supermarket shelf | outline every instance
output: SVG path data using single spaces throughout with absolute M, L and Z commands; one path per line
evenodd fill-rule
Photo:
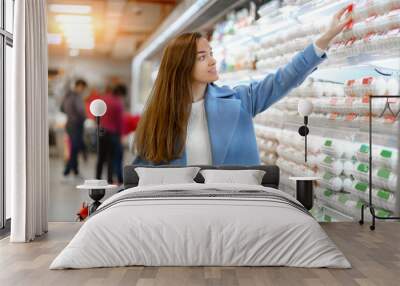
M 326 4 L 327 1 L 317 0 L 318 1 L 313 1 L 305 4 L 299 7 L 299 8 L 293 16 L 301 22 L 306 22 L 315 21 L 315 19 L 319 19 L 323 17 L 330 16 L 340 9 L 355 1 L 348 0 L 336 1 L 332 1 Z
M 350 3 L 350 0 L 335 1 L 331 1 L 331 3 L 327 3 L 326 1 L 316 0 L 318 1 L 312 1 L 298 7 L 288 6 L 280 8 L 278 15 L 272 18 L 266 17 L 262 17 L 258 19 L 255 25 L 244 28 L 232 36 L 228 36 L 226 40 L 211 43 L 215 53 L 217 53 L 227 47 L 233 47 L 242 46 L 251 42 L 259 43 L 264 38 L 283 30 L 287 29 L 298 23 L 304 23 L 314 21 L 316 17 L 320 19 L 328 15 L 333 15 L 334 12 Z
M 257 21 L 261 27 L 265 25 L 267 28 L 264 30 L 261 29 L 255 33 L 255 37 L 259 39 L 269 36 L 281 30 L 291 27 L 298 22 L 303 23 L 315 21 L 315 19 L 322 19 L 326 16 L 330 16 L 334 14 L 334 12 L 347 5 L 353 2 L 349 0 L 335 1 L 331 1 L 331 3 L 325 1 L 318 0 L 309 2 L 297 7 L 284 7 L 280 9 L 281 13 L 277 17 L 265 19 L 262 17 Z
M 345 58 L 338 62 L 324 63 L 318 66 L 318 69 L 313 72 L 312 76 L 315 80 L 330 81 L 330 82 L 343 83 L 350 78 L 361 78 L 367 76 L 389 76 L 400 77 L 400 48 L 396 57 L 395 55 L 379 57 L 378 55 L 368 55 L 366 54 L 354 57 Z M 277 69 L 263 69 L 261 70 L 242 70 L 220 74 L 220 79 L 216 84 L 227 85 L 233 87 L 239 84 L 250 84 L 251 81 L 255 81 L 262 80 L 268 73 L 274 73 Z M 341 73 L 337 73 L 339 69 Z
M 334 137 L 344 136 L 348 138 L 352 137 L 360 133 L 363 134 L 368 134 L 369 125 L 363 125 L 362 122 L 356 122 L 356 124 L 350 125 L 345 121 L 333 121 L 329 119 L 310 116 L 309 121 L 310 134 L 314 135 L 325 136 L 326 134 L 330 134 Z M 385 141 L 388 146 L 397 146 L 398 142 L 398 134 L 399 124 L 393 124 L 389 126 L 383 126 L 373 122 L 373 132 L 377 135 L 374 135 L 373 140 L 375 142 L 380 142 Z M 296 131 L 302 124 L 304 118 L 299 115 L 289 115 L 282 110 L 282 115 L 280 118 L 274 117 L 267 120 L 278 128 L 288 128 Z M 262 124 L 255 122 L 255 127 L 262 128 Z M 365 141 L 369 140 L 363 136 Z
M 400 47 L 396 47 L 391 49 L 383 49 L 379 51 L 364 52 L 356 55 L 351 55 L 344 57 L 337 57 L 334 55 L 327 54 L 328 60 L 320 65 L 320 69 L 343 67 L 352 70 L 362 68 L 363 65 L 365 65 L 364 69 L 367 68 L 374 70 L 376 68 L 381 68 L 394 75 L 400 75 Z
M 395 58 L 375 60 L 370 62 L 366 62 L 355 64 L 350 64 L 348 63 L 335 66 L 336 65 L 320 65 L 317 70 L 313 72 L 312 77 L 318 80 L 329 80 L 333 78 L 338 82 L 343 83 L 348 79 L 353 78 L 360 78 L 368 76 L 378 77 L 379 76 L 400 76 L 400 56 Z

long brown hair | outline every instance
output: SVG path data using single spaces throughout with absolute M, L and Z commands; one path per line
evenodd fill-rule
M 191 111 L 192 97 L 192 72 L 196 60 L 197 48 L 197 40 L 201 38 L 201 34 L 196 32 L 183 34 L 170 41 L 164 50 L 158 74 L 135 133 L 135 147 L 138 154 L 142 159 L 157 163 L 170 161 L 181 156 L 185 145 L 188 120 Z

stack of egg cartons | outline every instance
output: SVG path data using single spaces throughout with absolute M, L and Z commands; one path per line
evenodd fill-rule
M 274 69 L 289 62 L 297 52 L 301 51 L 313 42 L 322 32 L 326 30 L 328 23 L 327 21 L 313 21 L 315 22 L 295 25 L 283 30 L 279 33 L 273 34 L 261 39 L 259 46 L 255 46 L 256 51 L 255 52 L 257 60 L 256 66 L 257 70 Z M 260 29 L 264 28 L 261 24 Z
M 378 216 L 386 217 L 397 211 L 396 208 L 397 186 L 398 174 L 396 173 L 398 156 L 398 150 L 382 146 L 374 145 L 372 149 L 372 158 L 373 166 L 371 170 L 372 176 L 372 201 Z M 354 198 L 367 202 L 369 201 L 369 145 L 360 142 L 355 153 L 356 160 L 352 163 L 348 163 L 346 167 L 352 175 L 351 178 L 344 182 L 344 189 L 351 193 Z
M 318 199 L 328 206 L 348 216 L 355 217 L 360 205 L 358 200 L 354 199 L 349 192 L 344 189 L 344 182 L 351 177 L 351 172 L 345 169 L 346 162 L 354 160 L 354 145 L 349 141 L 331 138 L 325 138 L 322 144 L 321 149 L 322 154 L 319 159 L 319 178 L 320 176 L 319 186 L 316 190 L 316 195 Z
M 359 128 L 364 126 L 368 126 L 369 114 L 369 95 L 395 95 L 399 94 L 399 80 L 393 77 L 375 77 L 369 76 L 364 78 L 346 80 L 344 85 L 341 86 L 343 92 L 337 92 L 333 95 L 325 96 L 317 99 L 313 102 L 314 106 L 314 113 L 311 118 L 320 122 L 324 122 L 329 126 L 342 126 L 355 128 Z M 372 104 L 372 111 L 374 127 L 384 129 L 389 131 L 398 128 L 398 121 L 396 121 L 396 115 L 400 110 L 400 99 L 396 98 L 387 99 L 382 97 L 373 99 Z M 385 106 L 389 105 L 390 109 Z
M 331 98 L 335 98 L 336 102 L 338 97 L 342 98 L 344 97 L 343 84 L 332 83 L 330 82 L 319 81 L 309 77 L 308 79 L 295 89 L 294 89 L 286 96 L 278 102 L 273 105 L 273 108 L 279 109 L 279 110 L 284 112 L 286 121 L 298 123 L 303 121 L 303 118 L 299 115 L 297 110 L 300 100 L 306 99 L 312 102 L 314 107 L 313 112 L 309 117 L 311 126 L 312 124 L 324 122 L 329 116 L 325 114 L 331 111 L 328 104 Z
M 374 95 L 374 96 L 399 95 L 400 91 L 399 79 L 392 77 L 375 77 L 370 76 L 357 79 L 350 79 L 345 82 L 344 90 L 348 100 L 351 101 L 351 108 L 354 115 L 354 121 L 358 123 L 359 126 L 367 126 L 369 119 L 369 101 L 372 100 L 371 104 L 371 108 L 374 127 L 382 130 L 386 130 L 389 132 L 397 130 L 399 126 L 398 120 L 396 120 L 397 114 L 400 110 L 400 98 L 378 98 L 370 99 L 369 96 Z
M 400 0 L 369 0 L 349 5 L 349 11 L 352 15 L 352 22 L 347 25 L 343 33 L 336 37 L 333 44 L 330 49 L 330 54 L 334 59 L 352 56 L 357 56 L 364 53 L 379 53 L 382 55 L 389 52 L 395 53 L 399 51 L 400 43 Z
M 368 160 L 369 156 L 368 145 L 333 139 L 327 139 L 321 151 L 326 154 L 319 163 L 322 178 L 320 186 L 317 190 L 317 197 L 329 206 L 344 213 L 345 214 L 351 216 L 355 219 L 359 219 L 361 214 L 361 206 L 367 202 L 369 197 L 369 167 Z M 376 208 L 377 214 L 382 217 L 389 217 L 396 209 L 396 199 L 397 175 L 395 171 L 397 166 L 398 151 L 392 148 L 382 147 L 376 146 L 373 150 L 373 157 L 374 167 L 372 171 L 373 189 L 372 188 L 373 204 Z

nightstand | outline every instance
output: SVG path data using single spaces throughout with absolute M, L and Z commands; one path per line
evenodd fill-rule
M 311 210 L 313 206 L 313 182 L 318 180 L 321 178 L 317 177 L 291 177 L 288 179 L 296 181 L 296 199 L 303 204 L 303 205 L 307 210 Z
M 104 197 L 106 189 L 107 190 L 114 189 L 118 186 L 108 184 L 106 180 L 85 180 L 85 181 L 84 185 L 81 185 L 77 186 L 77 189 L 89 190 L 89 196 L 93 201 L 93 202 L 89 207 L 89 215 L 96 211 L 96 210 L 101 204 L 100 200 Z

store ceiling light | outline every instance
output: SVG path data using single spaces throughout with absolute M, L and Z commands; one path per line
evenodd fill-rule
M 72 36 L 66 37 L 67 43 L 94 43 L 94 39 L 93 36 L 90 35 L 86 37 L 76 37 Z
M 69 45 L 75 44 L 80 45 L 78 44 L 87 45 L 89 44 L 92 45 L 94 42 L 93 38 L 80 40 L 81 39 L 67 38 L 66 40 Z
M 69 17 L 65 17 L 59 20 L 61 21 L 59 25 L 62 31 L 68 45 L 72 49 L 93 49 L 95 45 L 93 28 L 93 24 L 89 21 L 84 18 L 79 17 L 77 22 L 72 21 L 76 16 L 73 18 Z
M 72 58 L 73 57 L 79 56 L 79 49 L 70 49 L 69 54 Z
M 81 24 L 87 24 L 92 23 L 92 18 L 91 16 L 75 15 L 68 15 L 60 14 L 62 15 L 57 15 L 56 14 L 55 19 L 58 23 L 62 23 Z
M 92 9 L 91 6 L 85 5 L 73 5 L 55 4 L 50 4 L 49 7 L 50 11 L 56 13 L 62 13 L 81 14 L 87 14 L 91 13 Z
M 77 26 L 73 25 L 72 26 L 68 25 L 60 25 L 61 29 L 65 35 L 76 35 L 89 34 L 93 34 L 93 31 L 92 26 L 88 25 L 81 25 Z
M 69 48 L 74 49 L 80 49 L 89 50 L 94 49 L 94 43 L 77 43 L 73 42 L 73 43 L 68 44 Z

